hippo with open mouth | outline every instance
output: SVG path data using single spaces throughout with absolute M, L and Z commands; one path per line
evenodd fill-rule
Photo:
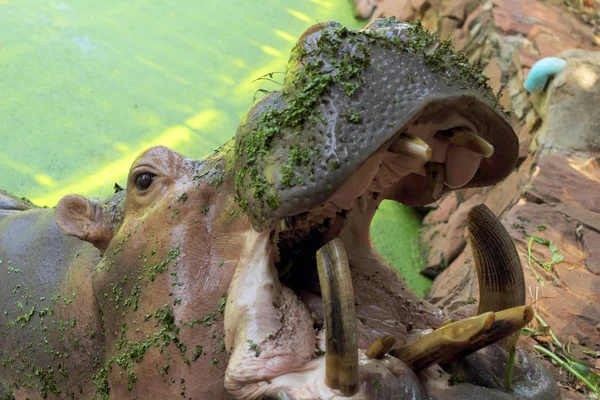
M 235 139 L 204 160 L 192 160 L 161 146 L 143 152 L 131 166 L 126 189 L 102 201 L 69 194 L 55 208 L 0 212 L 0 257 L 4 277 L 0 282 L 0 399 L 72 398 L 79 399 L 333 399 L 468 399 L 557 398 L 557 387 L 547 372 L 526 354 L 520 354 L 512 375 L 512 391 L 503 389 L 507 352 L 493 341 L 510 339 L 530 318 L 518 277 L 482 274 L 481 290 L 489 295 L 479 316 L 449 324 L 443 312 L 412 293 L 398 274 L 373 248 L 368 228 L 379 203 L 386 198 L 413 205 L 429 204 L 453 188 L 493 185 L 510 173 L 516 161 L 518 145 L 514 132 L 480 72 L 474 70 L 460 54 L 416 24 L 406 24 L 390 18 L 375 21 L 363 30 L 349 30 L 333 22 L 309 28 L 293 49 L 282 90 L 263 97 L 243 119 Z M 483 271 L 511 264 L 510 245 L 503 242 L 493 218 L 480 209 L 481 220 L 475 212 L 471 231 Z

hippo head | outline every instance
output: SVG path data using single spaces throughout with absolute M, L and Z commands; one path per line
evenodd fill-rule
M 388 399 L 463 398 L 504 399 L 514 396 L 502 390 L 506 353 L 501 348 L 459 359 L 481 347 L 456 338 L 472 329 L 493 332 L 493 314 L 485 313 L 454 330 L 435 329 L 448 340 L 417 341 L 420 336 L 446 322 L 443 312 L 411 292 L 396 271 L 376 252 L 369 238 L 369 225 L 379 203 L 385 198 L 415 205 L 430 204 L 452 188 L 492 185 L 510 173 L 517 159 L 517 138 L 482 75 L 448 45 L 416 25 L 383 18 L 363 30 L 348 30 L 333 22 L 308 29 L 294 48 L 282 90 L 268 95 L 249 110 L 234 139 L 205 160 L 190 160 L 165 147 L 152 148 L 140 155 L 131 168 L 126 190 L 103 202 L 68 195 L 57 205 L 57 222 L 65 232 L 94 244 L 104 255 L 92 274 L 92 289 L 105 325 L 106 356 L 94 375 L 99 393 L 112 398 L 257 398 L 321 399 L 347 396 Z M 515 370 L 515 393 L 543 396 L 556 389 L 541 368 L 524 356 Z M 448 377 L 459 369 L 471 382 L 451 387 Z

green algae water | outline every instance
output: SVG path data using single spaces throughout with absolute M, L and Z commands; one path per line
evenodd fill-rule
M 239 1 L 230 0 L 176 1 L 49 1 L 0 0 L 0 187 L 43 206 L 53 206 L 66 194 L 75 193 L 93 197 L 104 197 L 111 194 L 114 182 L 124 186 L 130 165 L 137 155 L 150 146 L 165 145 L 193 158 L 203 157 L 234 136 L 240 120 L 263 90 L 276 90 L 282 80 L 290 50 L 304 30 L 317 22 L 335 20 L 352 29 L 365 24 L 354 19 L 349 0 Z M 399 261 L 414 253 L 414 243 L 421 221 L 408 209 L 385 202 L 373 225 L 374 243 L 419 293 L 427 286 L 413 272 L 421 265 L 413 261 L 402 266 Z M 258 78 L 272 72 L 272 81 Z
M 373 243 L 383 257 L 400 272 L 409 287 L 413 289 L 419 295 L 423 296 L 431 286 L 431 280 L 418 273 L 426 265 L 420 254 L 418 243 L 418 232 L 422 225 L 422 221 L 418 211 L 414 208 L 401 205 L 394 201 L 384 200 L 380 205 L 371 224 L 371 234 Z

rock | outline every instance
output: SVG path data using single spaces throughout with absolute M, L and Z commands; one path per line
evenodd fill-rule
M 476 315 L 478 294 L 478 288 L 476 272 L 470 250 L 471 249 L 467 249 L 445 270 L 437 277 L 428 295 L 428 300 L 446 311 L 451 319 L 457 320 Z
M 354 12 L 356 17 L 362 19 L 371 19 L 377 9 L 383 0 L 354 0 L 354 6 L 355 10 Z
M 580 231 L 580 240 L 585 259 L 584 266 L 591 272 L 597 275 L 600 275 L 600 235 L 598 232 L 588 229 L 581 225 L 582 229 Z
M 398 1 L 382 0 L 379 5 L 372 15 L 371 20 L 383 17 L 394 16 L 398 19 L 402 21 L 409 21 L 414 20 L 417 14 L 409 1 Z
M 440 25 L 439 34 L 442 40 L 447 39 L 452 36 L 456 36 L 455 33 L 459 27 L 460 22 L 455 19 L 451 18 L 443 18 L 443 19 Z
M 410 3 L 413 9 L 414 10 L 418 13 L 420 13 L 424 11 L 431 6 L 430 2 L 427 0 L 410 0 Z
M 436 210 L 429 213 L 424 219 L 423 224 L 426 226 L 432 225 L 436 225 L 448 221 L 451 213 L 458 207 L 459 201 L 459 195 L 455 192 L 451 192 L 443 198 Z
M 429 249 L 426 266 L 421 272 L 423 275 L 433 279 L 451 263 L 462 251 L 466 244 L 465 232 L 468 212 L 473 207 L 481 203 L 484 198 L 480 195 L 475 195 L 468 200 L 458 205 L 456 211 L 451 214 L 446 223 L 439 222 L 424 228 L 424 232 L 420 238 L 420 247 L 425 250 Z
M 538 138 L 547 147 L 552 147 L 557 149 L 581 151 L 600 150 L 600 115 L 597 111 L 597 105 L 600 98 L 600 53 L 591 53 L 580 51 L 563 52 L 560 56 L 567 59 L 567 65 L 549 84 L 548 90 L 547 121 L 544 132 Z
M 490 85 L 496 93 L 501 89 L 502 85 L 502 71 L 498 65 L 497 61 L 493 59 L 489 62 L 487 66 L 484 70 L 484 72 L 490 79 Z
M 424 28 L 431 31 L 438 31 L 439 21 L 439 14 L 435 8 L 430 8 L 422 15 L 421 22 Z
M 521 142 L 519 144 L 518 165 L 519 165 L 529 155 L 531 142 L 531 137 L 527 137 L 519 141 Z
M 449 17 L 460 22 L 465 21 L 466 17 L 476 8 L 479 3 L 479 0 L 454 0 L 448 3 L 450 4 L 443 10 L 442 14 L 446 17 Z
M 597 162 L 575 157 L 571 153 L 556 152 L 541 157 L 526 193 L 531 194 L 522 198 L 504 214 L 502 221 L 515 243 L 521 260 L 525 278 L 529 304 L 534 302 L 537 292 L 536 308 L 560 339 L 566 340 L 567 335 L 572 335 L 589 348 L 596 349 L 600 347 L 600 336 L 595 328 L 600 322 L 600 275 L 597 268 L 599 252 L 593 250 L 599 242 L 600 200 L 597 194 L 600 190 L 600 169 Z M 436 279 L 430 293 L 430 301 L 457 316 L 472 315 L 473 307 L 467 300 L 471 298 L 478 298 L 478 287 L 468 246 L 467 250 Z M 528 249 L 531 234 L 552 242 L 564 258 L 560 263 L 554 264 L 547 270 L 532 260 L 530 268 Z M 548 246 L 533 242 L 531 249 L 533 256 L 543 261 L 552 259 L 552 252 Z M 543 286 L 536 281 L 531 269 L 532 267 L 544 282 Z M 495 188 L 490 192 L 491 196 L 499 188 Z

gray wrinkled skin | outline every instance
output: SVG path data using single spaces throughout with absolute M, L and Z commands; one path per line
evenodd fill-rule
M 447 368 L 450 373 L 462 373 L 468 381 L 482 387 L 500 390 L 504 390 L 504 379 L 508 356 L 507 352 L 498 346 L 489 346 L 463 358 Z M 558 387 L 548 371 L 540 366 L 536 361 L 528 356 L 523 350 L 518 350 L 516 356 L 516 361 L 513 372 L 513 392 L 516 398 L 538 400 L 559 398 Z
M 268 154 L 258 155 L 256 163 L 264 172 L 268 196 L 278 196 L 279 204 L 275 208 L 256 192 L 256 186 L 247 174 L 242 182 L 235 182 L 240 199 L 247 201 L 255 229 L 266 229 L 270 220 L 308 210 L 323 202 L 337 190 L 373 152 L 423 116 L 432 115 L 439 110 L 454 110 L 470 120 L 484 138 L 497 149 L 491 158 L 483 160 L 480 171 L 466 187 L 475 187 L 495 184 L 509 174 L 514 165 L 518 142 L 508 121 L 489 88 L 475 72 L 448 66 L 456 53 L 437 50 L 430 59 L 419 52 L 401 50 L 408 44 L 431 40 L 431 35 L 394 20 L 383 19 L 375 22 L 367 30 L 350 31 L 334 23 L 300 41 L 292 53 L 282 91 L 272 93 L 253 107 L 243 121 L 236 135 L 237 158 L 235 170 L 239 173 L 253 161 L 252 156 L 245 151 L 251 140 L 264 134 L 270 126 L 264 116 L 273 109 L 280 113 L 300 108 L 290 102 L 307 88 L 297 82 L 318 82 L 323 75 L 342 76 L 347 65 L 359 69 L 368 64 L 356 77 L 340 83 L 335 80 L 328 91 L 315 103 L 312 116 L 303 122 L 301 135 L 297 134 L 299 128 L 280 125 L 281 131 L 267 144 L 271 149 Z M 286 184 L 281 168 L 293 158 L 293 148 L 313 149 L 310 160 L 294 167 L 292 184 Z M 424 191 L 413 195 L 409 202 L 415 205 L 429 204 L 433 199 Z M 357 84 L 355 92 L 349 95 L 347 88 Z
M 0 189 L 0 210 L 13 211 L 17 211 L 26 210 L 32 208 L 32 204 L 9 193 L 5 191 Z

